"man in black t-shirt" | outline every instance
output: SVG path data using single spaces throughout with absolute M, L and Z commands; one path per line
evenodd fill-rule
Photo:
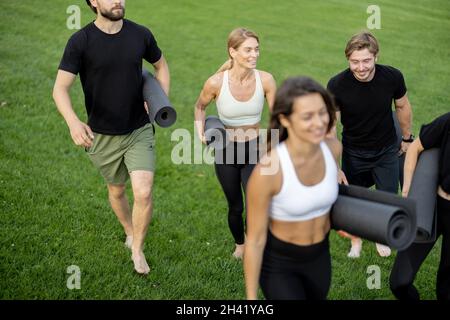
M 436 229 L 437 233 L 434 241 L 427 243 L 414 243 L 404 251 L 398 252 L 390 277 L 390 287 L 395 296 L 401 300 L 416 300 L 420 299 L 419 292 L 413 284 L 416 275 L 423 262 L 442 234 L 442 246 L 439 266 L 436 279 L 436 295 L 438 300 L 450 300 L 450 112 L 437 118 L 427 125 L 423 125 L 420 131 L 419 137 L 413 142 L 408 150 L 405 161 L 404 186 L 402 193 L 404 197 L 408 196 L 409 191 L 419 155 L 422 151 L 434 148 L 439 148 L 439 160 L 436 217 L 437 222 Z
M 72 35 L 67 44 L 59 68 L 53 92 L 53 96 L 58 109 L 68 125 L 74 143 L 85 148 L 90 158 L 106 180 L 111 206 L 123 227 L 126 235 L 125 244 L 133 251 L 131 256 L 136 272 L 146 275 L 150 270 L 143 251 L 144 242 L 151 216 L 152 208 L 151 196 L 155 165 L 154 160 L 154 132 L 147 113 L 149 106 L 144 104 L 142 92 L 142 64 L 144 59 L 154 66 L 156 77 L 167 95 L 169 90 L 170 78 L 168 66 L 150 30 L 123 18 L 125 13 L 124 0 L 87 0 L 86 2 L 97 15 L 96 20 Z M 85 103 L 88 119 L 87 124 L 80 121 L 72 107 L 69 91 L 79 72 L 85 99 Z M 133 211 L 131 213 L 125 193 L 125 183 L 130 176 L 134 199 Z
M 349 63 L 349 68 L 331 78 L 328 83 L 328 88 L 334 96 L 338 108 L 337 117 L 342 122 L 343 128 L 342 138 L 343 148 L 341 180 L 347 180 L 350 184 L 369 187 L 375 184 L 377 189 L 397 194 L 398 187 L 399 171 L 398 155 L 405 152 L 413 139 L 411 132 L 412 111 L 406 92 L 406 88 L 402 73 L 397 69 L 384 65 L 376 64 L 378 52 L 378 43 L 374 36 L 367 32 L 362 32 L 352 37 L 346 46 L 345 53 Z M 392 112 L 392 104 L 393 100 L 403 137 L 400 150 L 398 148 Z M 347 236 L 352 239 L 352 247 L 348 255 L 350 257 L 359 257 L 362 243 L 359 238 L 340 232 L 341 235 Z M 390 256 L 390 248 L 376 243 L 378 252 L 382 256 Z

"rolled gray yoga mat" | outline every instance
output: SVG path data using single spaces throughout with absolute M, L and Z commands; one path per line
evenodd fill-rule
M 356 236 L 372 241 L 387 245 L 397 250 L 403 250 L 410 246 L 415 239 L 416 231 L 416 224 L 415 201 L 408 199 L 402 198 L 391 193 L 363 188 L 364 187 L 350 186 L 339 185 L 339 197 L 331 209 L 331 218 L 332 228 L 345 231 Z
M 207 145 L 213 148 L 217 149 L 221 149 L 225 148 L 228 142 L 227 134 L 224 125 L 220 119 L 216 116 L 206 116 L 205 123 L 204 134 L 206 139 Z
M 432 148 L 424 151 L 420 154 L 413 177 L 410 189 L 408 195 L 408 199 L 412 199 L 416 201 L 417 223 L 417 234 L 415 242 L 420 243 L 424 243 L 434 241 L 436 237 L 436 217 L 435 213 L 436 203 L 436 197 L 438 185 L 439 155 L 439 148 Z
M 142 73 L 143 77 L 143 98 L 147 103 L 149 107 L 149 114 L 150 122 L 152 123 L 156 122 L 160 127 L 168 127 L 175 123 L 177 115 L 175 110 L 171 104 L 167 96 L 161 87 L 158 81 L 151 73 L 144 69 L 143 69 Z

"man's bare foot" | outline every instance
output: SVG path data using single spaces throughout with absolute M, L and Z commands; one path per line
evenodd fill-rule
M 244 250 L 245 245 L 243 243 L 242 245 L 236 244 L 235 250 L 233 254 L 233 257 L 237 259 L 241 259 L 243 258 Z
M 359 258 L 360 256 L 361 251 L 362 247 L 362 240 L 359 238 L 354 238 L 351 240 L 351 244 L 352 246 L 347 256 L 347 257 L 352 258 Z
M 126 238 L 125 243 L 124 243 L 127 248 L 130 249 L 131 249 L 133 240 L 133 236 L 131 235 L 127 235 Z
M 150 268 L 146 260 L 144 253 L 141 251 L 136 251 L 138 252 L 133 252 L 131 258 L 132 259 L 134 264 L 134 268 L 136 272 L 142 275 L 146 275 L 150 272 Z
M 378 252 L 378 254 L 382 257 L 387 257 L 391 255 L 391 249 L 387 246 L 377 243 L 376 244 L 376 248 Z

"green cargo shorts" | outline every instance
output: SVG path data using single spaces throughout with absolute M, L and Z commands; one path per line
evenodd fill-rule
M 122 135 L 107 135 L 94 133 L 94 138 L 93 145 L 86 149 L 90 159 L 100 172 L 108 184 L 125 184 L 129 176 L 129 172 L 140 170 L 155 172 L 155 151 L 154 126 L 149 123 L 128 134 Z

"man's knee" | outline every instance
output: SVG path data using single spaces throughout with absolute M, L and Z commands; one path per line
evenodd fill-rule
M 149 184 L 148 186 L 139 186 L 133 189 L 133 194 L 135 202 L 140 202 L 142 203 L 151 201 L 152 193 L 152 188 Z
M 153 173 L 146 171 L 136 171 L 130 173 L 133 191 L 133 194 L 135 202 L 147 202 L 151 201 L 152 192 L 153 178 Z
M 115 199 L 120 199 L 124 197 L 126 188 L 125 184 L 108 184 L 108 193 L 110 198 Z

